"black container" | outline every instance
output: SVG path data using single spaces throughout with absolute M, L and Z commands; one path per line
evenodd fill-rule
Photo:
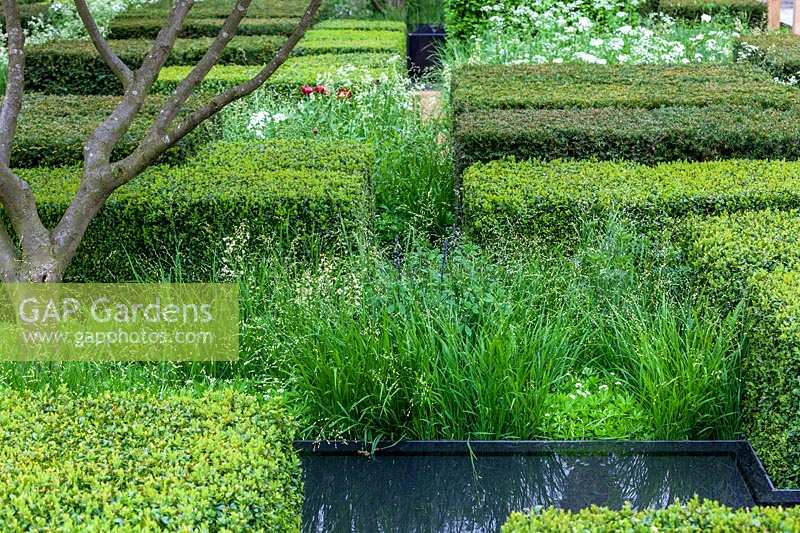
M 438 55 L 438 50 L 444 44 L 446 35 L 444 28 L 438 25 L 420 24 L 415 27 L 413 31 L 409 32 L 407 36 L 407 52 L 408 56 L 407 61 L 409 75 L 414 78 L 419 78 L 438 64 L 439 60 Z

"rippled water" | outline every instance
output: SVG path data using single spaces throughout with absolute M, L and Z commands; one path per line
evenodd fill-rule
M 618 508 L 628 501 L 636 508 L 663 507 L 677 500 L 685 501 L 694 495 L 714 499 L 733 507 L 751 506 L 754 502 L 732 455 L 545 455 L 453 456 L 387 456 L 374 459 L 352 456 L 307 456 L 303 458 L 305 490 L 303 530 L 307 532 L 472 532 L 496 532 L 512 511 L 525 510 L 537 505 L 552 506 L 575 510 L 594 504 Z

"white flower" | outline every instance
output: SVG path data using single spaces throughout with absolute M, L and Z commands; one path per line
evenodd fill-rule
M 620 34 L 624 35 L 628 35 L 632 33 L 633 32 L 633 28 L 629 25 L 625 25 L 621 27 L 617 30 Z
M 707 23 L 711 22 L 712 18 L 710 15 L 706 14 L 702 14 L 701 16 L 701 20 L 703 23 Z
M 283 113 L 277 113 L 271 117 L 274 122 L 282 122 L 288 119 L 287 115 Z
M 599 38 L 592 38 L 590 41 L 591 46 L 595 47 L 599 47 L 603 45 L 604 44 L 604 40 Z

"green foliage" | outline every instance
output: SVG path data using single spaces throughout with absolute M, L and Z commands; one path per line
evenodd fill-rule
M 513 155 L 520 159 L 580 159 L 625 160 L 648 164 L 684 160 L 701 161 L 736 158 L 800 160 L 800 123 L 797 119 L 799 107 L 786 110 L 757 107 L 715 105 L 706 107 L 662 107 L 654 109 L 603 108 L 597 109 L 551 109 L 479 110 L 458 114 L 454 121 L 454 140 L 458 167 L 464 168 L 477 161 L 489 161 Z
M 732 14 L 741 18 L 751 25 L 756 26 L 762 25 L 766 22 L 767 8 L 766 3 L 758 0 L 659 0 L 659 11 L 674 17 L 694 21 L 699 20 L 704 15 Z
M 382 53 L 363 53 L 359 54 L 324 54 L 289 58 L 267 81 L 264 87 L 282 95 L 300 94 L 301 85 L 315 85 L 319 76 L 333 76 L 340 69 L 348 65 L 368 67 L 374 77 L 379 77 L 381 73 L 393 71 L 398 66 L 391 59 L 393 55 Z M 213 68 L 198 89 L 202 91 L 220 91 L 247 81 L 257 74 L 261 67 L 255 66 L 219 65 Z M 191 66 L 176 66 L 163 69 L 153 88 L 153 93 L 170 93 L 191 70 Z
M 296 55 L 332 54 L 363 53 L 390 53 L 405 56 L 405 32 L 393 30 L 333 29 L 320 30 L 315 28 L 307 31 L 304 37 L 298 44 L 292 52 Z
M 248 9 L 245 21 L 251 18 L 301 17 L 309 3 L 302 0 L 255 0 Z M 233 0 L 206 0 L 193 6 L 187 19 L 226 18 L 236 4 Z M 119 16 L 122 18 L 136 19 L 145 17 L 166 19 L 172 4 L 169 0 L 159 0 L 153 3 L 149 3 L 130 9 Z
M 25 95 L 16 134 L 12 148 L 11 163 L 13 168 L 72 165 L 83 160 L 83 145 L 94 130 L 114 110 L 120 98 L 111 96 L 55 96 L 30 93 Z M 154 95 L 149 98 L 128 132 L 121 138 L 112 156 L 117 159 L 128 155 L 143 136 L 164 101 L 163 97 Z M 215 120 L 206 122 L 166 153 L 160 163 L 176 163 L 195 153 L 201 145 L 221 135 Z M 190 101 L 188 109 L 193 106 Z
M 487 16 L 480 8 L 495 3 L 485 0 L 445 0 L 445 24 L 447 28 L 448 34 L 454 38 L 460 38 L 469 37 L 481 28 Z
M 405 32 L 406 27 L 404 22 L 391 20 L 374 20 L 352 19 L 329 19 L 317 23 L 314 27 L 315 30 L 356 30 L 361 31 L 376 30 Z
M 548 162 L 504 160 L 473 165 L 463 173 L 464 224 L 469 234 L 482 241 L 489 241 L 503 235 L 529 235 L 549 241 L 563 242 L 573 239 L 575 234 L 575 221 L 584 216 L 603 216 L 610 211 L 620 211 L 627 218 L 646 228 L 656 228 L 673 218 L 696 214 L 719 214 L 724 212 L 749 211 L 771 207 L 780 209 L 800 207 L 800 162 L 734 160 L 699 163 L 665 163 L 653 167 L 621 162 L 561 161 Z
M 743 405 L 744 430 L 774 482 L 778 487 L 800 487 L 800 272 L 777 270 L 771 273 L 760 271 L 750 281 L 749 327 L 751 342 L 751 352 L 745 360 L 743 371 L 745 398 Z
M 121 84 L 110 85 L 106 78 L 116 79 L 96 51 L 90 40 L 59 41 L 31 47 L 26 52 L 26 81 L 29 89 L 40 92 L 68 94 L 121 94 Z M 236 36 L 230 42 L 220 58 L 219 64 L 261 65 L 269 61 L 286 39 L 278 36 Z M 177 39 L 165 65 L 193 65 L 201 59 L 213 42 L 213 38 Z M 134 69 L 139 67 L 152 46 L 152 41 L 145 39 L 127 39 L 123 40 L 110 40 L 109 44 L 121 60 Z
M 783 268 L 791 269 L 800 264 L 800 217 L 794 210 L 789 212 L 766 210 L 761 211 L 727 214 L 716 217 L 695 219 L 688 223 L 685 232 L 686 262 L 698 275 L 697 281 L 720 305 L 731 307 L 747 295 L 751 277 L 758 271 L 770 271 Z
M 750 348 L 742 364 L 744 431 L 778 487 L 800 486 L 800 358 L 800 274 L 795 270 L 800 264 L 800 216 L 797 211 L 766 211 L 730 214 L 690 222 L 686 231 L 687 261 L 695 271 L 698 284 L 719 307 L 730 307 L 743 299 L 747 301 L 746 328 L 750 342 Z
M 154 39 L 165 23 L 165 19 L 155 16 L 151 18 L 117 18 L 112 21 L 109 28 L 109 39 Z M 295 28 L 299 22 L 299 18 L 246 18 L 241 23 L 237 32 L 238 36 L 251 35 L 265 36 L 270 35 L 281 35 L 288 36 Z M 180 34 L 182 38 L 216 37 L 224 22 L 224 18 L 189 18 L 184 23 Z
M 31 24 L 35 19 L 46 19 L 47 13 L 50 7 L 50 2 L 35 2 L 31 3 L 20 3 L 18 6 L 18 10 L 21 24 L 24 28 Z M 3 8 L 0 4 L 0 29 L 5 30 L 5 17 Z
M 461 67 L 453 75 L 452 96 L 455 113 L 478 109 L 558 109 L 611 107 L 649 109 L 667 106 L 675 107 L 721 105 L 735 105 L 783 109 L 791 109 L 800 104 L 800 94 L 793 88 L 776 84 L 768 74 L 745 65 L 629 65 L 544 64 L 540 65 L 486 65 Z
M 171 268 L 165 261 L 179 261 L 185 281 L 207 279 L 215 264 L 238 240 L 252 239 L 252 246 L 287 244 L 301 249 L 344 243 L 362 229 L 371 208 L 369 175 L 372 165 L 372 152 L 359 146 L 334 143 L 277 141 L 268 143 L 216 143 L 208 146 L 196 157 L 179 167 L 154 166 L 113 194 L 90 226 L 66 277 L 76 281 L 130 281 L 141 275 Z M 39 211 L 46 225 L 54 226 L 65 210 L 78 185 L 78 169 L 66 167 L 53 169 L 32 169 L 20 171 L 20 175 L 30 182 L 39 202 Z
M 281 397 L 264 400 L 230 390 L 220 390 L 199 395 L 176 390 L 162 396 L 131 392 L 107 393 L 92 397 L 80 397 L 62 390 L 34 392 L 4 390 L 0 398 L 0 425 L 3 429 L 3 445 L 0 449 L 0 528 L 5 531 L 53 530 L 66 531 L 146 531 L 235 530 L 299 531 L 302 500 L 300 461 L 291 448 L 296 428 Z
M 741 36 L 734 50 L 734 58 L 739 61 L 747 61 L 764 68 L 774 76 L 782 80 L 797 79 L 800 75 L 800 37 L 788 32 L 768 32 Z
M 628 437 L 677 438 L 730 438 L 737 434 L 737 386 L 735 380 L 739 340 L 732 322 L 684 301 L 665 298 L 661 288 L 673 283 L 672 274 L 654 269 L 643 241 L 624 224 L 588 231 L 575 254 L 555 260 L 521 240 L 488 250 L 450 240 L 440 253 L 423 246 L 398 244 L 388 256 L 369 248 L 347 257 L 326 256 L 311 262 L 291 263 L 282 258 L 242 260 L 239 270 L 248 290 L 242 355 L 243 369 L 267 369 L 276 383 L 288 383 L 302 413 L 307 438 L 400 439 L 452 439 Z M 663 389 L 652 395 L 657 383 Z
M 641 533 L 664 532 L 700 533 L 707 531 L 730 531 L 754 533 L 768 531 L 793 531 L 800 528 L 800 508 L 788 509 L 768 507 L 734 510 L 712 500 L 701 501 L 695 498 L 685 504 L 675 503 L 664 509 L 633 510 L 630 505 L 619 511 L 596 507 L 587 508 L 576 513 L 551 507 L 538 507 L 528 514 L 513 513 L 501 529 L 502 533 L 546 533 L 588 531 L 596 533 L 615 533 L 621 531 Z

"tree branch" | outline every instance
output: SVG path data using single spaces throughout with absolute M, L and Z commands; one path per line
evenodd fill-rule
M 4 224 L 0 221 L 0 282 L 7 283 L 17 281 L 16 270 L 17 259 L 16 254 L 16 249 L 12 240 Z
M 19 115 L 22 105 L 24 85 L 24 43 L 25 39 L 18 10 L 17 0 L 3 0 L 3 7 L 6 23 L 8 57 L 7 78 L 6 89 L 0 110 L 0 166 L 10 167 L 11 148 L 17 125 Z
M 297 43 L 303 36 L 313 22 L 323 0 L 311 0 L 303 16 L 295 29 L 270 63 L 266 66 L 252 79 L 217 95 L 204 106 L 192 113 L 185 119 L 172 131 L 158 137 L 149 139 L 153 142 L 142 142 L 133 153 L 124 159 L 114 163 L 119 179 L 117 187 L 129 181 L 167 149 L 174 145 L 193 130 L 201 123 L 214 115 L 227 105 L 250 94 L 261 86 L 288 58 Z
M 177 86 L 168 102 L 163 107 L 147 135 L 146 139 L 151 136 L 159 138 L 163 137 L 167 129 L 198 85 L 204 80 L 208 73 L 219 60 L 227 46 L 236 33 L 242 20 L 245 16 L 252 0 L 239 0 L 234 8 L 226 19 L 216 38 L 202 58 L 181 83 Z
M 304 14 L 296 28 L 269 64 L 264 67 L 256 76 L 244 83 L 236 86 L 216 96 L 204 106 L 192 113 L 177 126 L 168 136 L 171 146 L 193 130 L 201 123 L 214 115 L 227 105 L 250 94 L 263 85 L 269 78 L 288 58 L 298 42 L 313 22 L 323 0 L 311 0 Z
M 193 0 L 176 0 L 165 24 L 159 32 L 141 67 L 134 72 L 132 81 L 126 90 L 122 100 L 108 117 L 95 130 L 84 147 L 84 170 L 79 189 L 52 234 L 55 252 L 62 263 L 68 263 L 73 257 L 89 224 L 113 191 L 121 185 L 119 175 L 125 175 L 127 182 L 135 176 L 122 167 L 110 164 L 111 153 L 119 140 L 129 129 L 171 52 L 184 21 L 193 4 Z
M 75 0 L 75 4 L 80 18 L 88 32 L 97 51 L 105 62 L 114 73 L 123 85 L 126 90 L 133 79 L 133 73 L 129 67 L 123 62 L 119 58 L 111 48 L 101 33 L 93 17 L 85 0 Z

